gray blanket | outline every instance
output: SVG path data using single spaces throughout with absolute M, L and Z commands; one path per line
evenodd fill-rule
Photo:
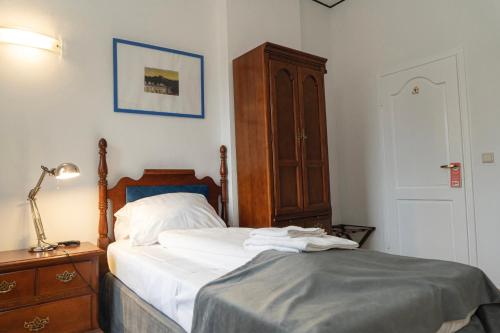
M 364 250 L 334 250 L 324 252 L 293 254 L 271 251 L 263 252 L 247 264 L 203 287 L 197 295 L 192 328 L 193 333 L 257 332 L 262 333 L 296 332 L 365 333 L 403 332 L 412 333 L 435 333 L 443 322 L 462 319 L 475 308 L 484 304 L 500 303 L 500 293 L 481 270 L 470 266 L 449 262 L 405 257 Z M 500 317 L 500 307 L 496 306 L 490 315 Z M 482 325 L 477 323 L 478 317 L 473 317 L 473 324 Z M 500 332 L 500 327 L 495 327 L 493 332 Z M 476 328 L 464 332 L 478 332 Z M 488 325 L 497 325 L 493 321 Z

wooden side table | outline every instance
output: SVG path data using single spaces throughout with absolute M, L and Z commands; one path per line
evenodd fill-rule
M 357 241 L 359 244 L 360 249 L 375 229 L 377 228 L 373 227 L 363 226 L 356 225 L 342 224 L 332 225 L 332 235 L 339 237 L 347 238 L 348 239 Z
M 53 251 L 44 253 L 31 253 L 26 250 L 21 250 L 0 252 L 0 332 L 101 332 L 98 323 L 98 258 L 105 252 L 90 243 L 83 243 L 77 247 L 59 248 Z

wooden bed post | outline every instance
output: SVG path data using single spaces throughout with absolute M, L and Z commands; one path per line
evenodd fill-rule
M 98 145 L 99 149 L 99 160 L 98 173 L 99 179 L 98 183 L 99 193 L 99 234 L 98 245 L 101 249 L 106 250 L 110 242 L 108 234 L 107 207 L 108 207 L 107 196 L 107 177 L 108 171 L 106 159 L 107 147 L 107 143 L 105 139 L 101 138 Z
M 227 148 L 223 144 L 220 148 L 220 175 L 221 177 L 220 182 L 222 191 L 221 192 L 221 216 L 224 221 L 228 226 L 227 200 L 228 202 L 227 193 Z

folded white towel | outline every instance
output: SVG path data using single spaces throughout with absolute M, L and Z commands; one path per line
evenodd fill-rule
M 244 248 L 249 250 L 253 249 L 257 246 L 263 247 L 267 247 L 278 250 L 283 251 L 283 249 L 294 249 L 300 251 L 309 252 L 322 251 L 334 248 L 345 249 L 355 249 L 359 246 L 356 242 L 346 239 L 333 236 L 325 235 L 318 237 L 275 237 L 255 236 L 248 238 L 244 241 Z
M 301 252 L 297 249 L 292 248 L 275 246 L 265 245 L 245 245 L 245 250 L 262 252 L 268 250 L 277 250 L 283 252 L 287 252 L 297 253 Z
M 300 237 L 310 237 L 326 235 L 326 232 L 321 228 L 304 228 L 296 226 L 287 226 L 289 227 L 279 228 L 274 227 L 270 228 L 263 228 L 255 229 L 250 232 L 251 237 L 255 236 L 276 237 L 293 237 L 291 238 Z

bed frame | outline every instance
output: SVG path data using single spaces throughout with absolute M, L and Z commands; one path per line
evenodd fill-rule
M 227 203 L 227 149 L 223 144 L 220 148 L 220 185 L 217 185 L 211 177 L 197 178 L 193 169 L 145 169 L 142 177 L 136 180 L 127 177 L 121 178 L 113 188 L 108 189 L 108 185 L 107 178 L 108 170 L 106 158 L 107 150 L 107 142 L 104 138 L 100 138 L 98 145 L 99 151 L 98 181 L 99 195 L 99 225 L 98 229 L 99 235 L 98 242 L 98 246 L 102 249 L 106 251 L 109 244 L 115 241 L 114 234 L 115 213 L 126 204 L 126 190 L 128 186 L 168 186 L 191 185 L 204 185 L 208 187 L 208 201 L 211 205 L 216 210 L 228 226 Z M 111 203 L 113 216 L 112 221 L 108 229 L 108 199 Z M 101 274 L 105 274 L 108 270 L 107 261 L 105 257 L 101 260 Z

